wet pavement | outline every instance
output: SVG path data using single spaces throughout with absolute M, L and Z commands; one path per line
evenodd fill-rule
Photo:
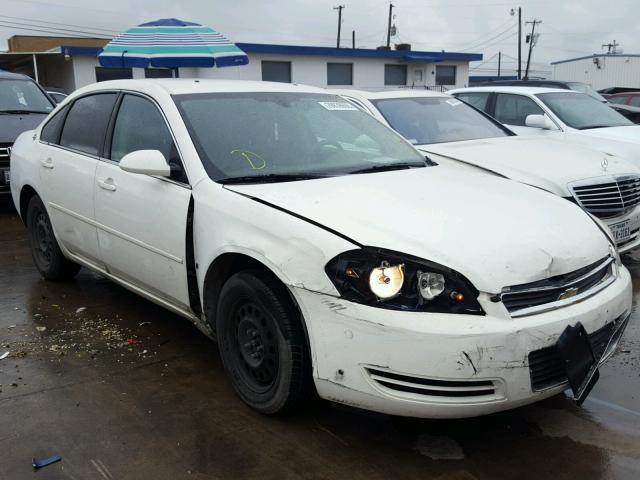
M 9 205 L 0 206 L 0 354 L 11 352 L 0 364 L 0 479 L 208 479 L 225 478 L 392 479 L 415 478 L 442 479 L 640 479 L 640 322 L 635 312 L 618 352 L 601 371 L 601 379 L 582 409 L 563 395 L 524 408 L 480 418 L 451 421 L 429 421 L 377 415 L 319 402 L 290 417 L 268 418 L 253 412 L 237 399 L 225 379 L 216 346 L 184 320 L 85 270 L 71 283 L 44 282 L 34 268 L 26 244 L 26 231 Z M 37 472 L 31 468 L 31 457 L 46 457 L 59 453 L 64 459 Z M 631 267 L 635 280 L 634 311 L 640 298 L 640 266 Z

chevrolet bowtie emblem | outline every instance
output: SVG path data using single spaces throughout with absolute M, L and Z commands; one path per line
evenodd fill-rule
M 601 162 L 602 171 L 605 172 L 607 172 L 608 166 L 608 160 L 607 158 L 603 158 L 603 159 Z
M 563 292 L 559 295 L 558 300 L 564 300 L 575 296 L 578 292 L 578 288 L 572 287 L 574 288 L 569 288 Z

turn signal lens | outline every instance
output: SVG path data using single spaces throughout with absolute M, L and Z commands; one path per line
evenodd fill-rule
M 443 292 L 445 288 L 445 278 L 442 274 L 430 272 L 424 272 L 418 271 L 417 280 L 418 278 L 418 288 L 421 296 L 427 300 L 432 300 Z
M 387 262 L 382 262 L 380 267 L 372 269 L 369 278 L 369 285 L 372 292 L 380 299 L 389 299 L 397 295 L 400 291 L 404 282 L 404 264 L 401 264 L 392 266 Z
M 455 292 L 455 291 L 451 293 L 451 297 L 454 301 L 459 302 L 463 302 L 465 298 L 463 294 L 459 292 Z

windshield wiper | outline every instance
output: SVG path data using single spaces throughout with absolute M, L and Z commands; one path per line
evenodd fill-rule
M 349 174 L 363 174 L 405 169 L 418 168 L 426 167 L 428 163 L 397 163 L 382 165 L 377 165 L 355 170 L 349 172 Z
M 257 175 L 234 177 L 224 178 L 216 181 L 219 183 L 224 184 L 240 184 L 263 183 L 270 183 L 285 182 L 324 178 L 329 178 L 325 175 L 309 174 L 265 174 L 263 175 Z
M 50 113 L 46 111 L 28 110 L 23 110 L 15 109 L 13 110 L 0 110 L 0 114 L 8 114 L 6 115 L 13 114 L 46 114 Z

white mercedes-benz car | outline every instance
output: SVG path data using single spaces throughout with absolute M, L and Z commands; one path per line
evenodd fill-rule
M 275 413 L 300 404 L 313 385 L 322 398 L 365 409 L 417 417 L 467 417 L 508 409 L 549 397 L 571 386 L 580 401 L 597 377 L 597 366 L 613 352 L 631 311 L 631 279 L 605 231 L 577 206 L 548 193 L 507 180 L 431 165 L 405 139 L 341 98 L 317 88 L 276 83 L 177 79 L 112 81 L 88 86 L 73 93 L 35 130 L 20 135 L 11 156 L 13 199 L 28 229 L 34 262 L 45 279 L 60 280 L 74 276 L 82 265 L 193 321 L 203 332 L 217 340 L 225 371 L 239 398 L 262 413 Z
M 519 135 L 531 135 L 557 139 L 590 147 L 605 153 L 618 155 L 633 160 L 640 168 L 640 125 L 635 124 L 606 104 L 584 93 L 569 90 L 535 87 L 495 86 L 487 86 L 450 90 L 448 93 L 483 111 L 507 126 Z
M 576 203 L 588 212 L 601 219 L 610 229 L 620 253 L 628 253 L 640 247 L 640 164 L 584 146 L 537 137 L 518 136 L 505 127 L 452 96 L 424 90 L 370 92 L 340 89 L 339 94 L 397 131 L 436 163 L 479 167 L 479 171 L 509 178 L 550 192 Z

